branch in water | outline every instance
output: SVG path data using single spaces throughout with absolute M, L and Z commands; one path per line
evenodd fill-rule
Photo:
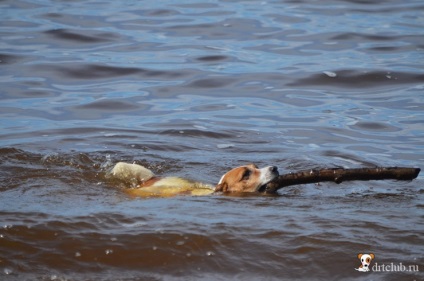
M 280 175 L 278 178 L 267 185 L 265 191 L 267 193 L 274 193 L 279 189 L 289 186 L 312 183 L 325 182 L 334 182 L 338 184 L 344 181 L 353 181 L 358 180 L 362 181 L 375 180 L 385 180 L 389 179 L 402 180 L 412 180 L 416 178 L 420 172 L 420 168 L 392 167 L 377 167 L 375 168 L 368 168 L 346 169 L 341 168 L 321 169 L 315 169 Z

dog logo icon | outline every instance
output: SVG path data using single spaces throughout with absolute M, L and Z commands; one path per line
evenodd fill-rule
M 360 259 L 361 263 L 362 264 L 358 267 L 360 268 L 355 268 L 355 270 L 363 272 L 367 272 L 370 271 L 370 265 L 371 261 L 375 258 L 375 255 L 371 253 L 369 254 L 358 254 L 358 256 L 356 256 Z

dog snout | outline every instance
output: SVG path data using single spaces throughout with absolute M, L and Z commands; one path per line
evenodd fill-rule
M 270 166 L 269 169 L 269 171 L 273 173 L 277 173 L 278 175 L 278 168 L 275 166 Z

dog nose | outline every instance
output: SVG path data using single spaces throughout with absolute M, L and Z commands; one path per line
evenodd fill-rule
M 269 168 L 271 172 L 275 173 L 278 172 L 278 168 L 275 166 L 270 166 Z

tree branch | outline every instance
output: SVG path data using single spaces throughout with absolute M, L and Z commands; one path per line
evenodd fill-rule
M 280 175 L 277 179 L 271 182 L 266 186 L 265 191 L 267 193 L 274 193 L 281 188 L 294 185 L 306 184 L 311 183 L 326 182 L 330 181 L 339 184 L 344 181 L 352 181 L 357 180 L 361 181 L 394 179 L 397 180 L 412 180 L 416 178 L 420 172 L 421 168 L 393 167 L 377 167 L 375 168 L 367 168 L 347 169 L 339 168 L 306 170 L 287 174 Z

